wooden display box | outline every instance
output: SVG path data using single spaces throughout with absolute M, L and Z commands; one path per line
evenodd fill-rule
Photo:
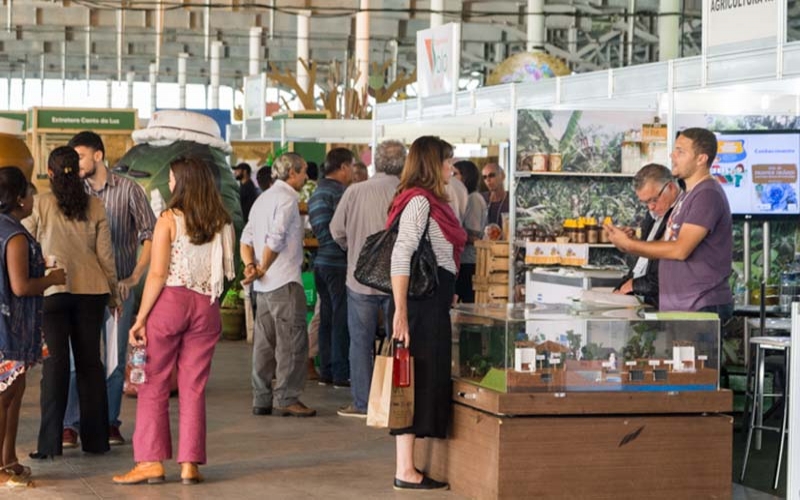
M 509 249 L 507 241 L 488 241 L 480 240 L 475 242 L 476 254 L 476 271 L 473 277 L 473 287 L 476 303 L 508 303 L 508 285 Z
M 732 417 L 717 412 L 731 410 L 732 399 L 730 391 L 663 393 L 620 393 L 502 394 L 455 381 L 451 431 L 447 440 L 417 440 L 415 463 L 436 479 L 448 481 L 453 491 L 468 498 L 487 499 L 622 499 L 731 498 Z M 475 406 L 516 411 L 518 416 L 506 416 L 481 410 Z

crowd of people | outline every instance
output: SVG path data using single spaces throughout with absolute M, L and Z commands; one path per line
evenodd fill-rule
M 146 380 L 139 386 L 133 442 L 134 468 L 112 479 L 119 484 L 157 483 L 165 480 L 163 462 L 172 457 L 169 411 L 170 379 L 176 364 L 180 414 L 178 456 L 184 485 L 203 481 L 198 466 L 206 463 L 205 387 L 220 328 L 219 300 L 226 280 L 234 279 L 235 238 L 231 216 L 224 206 L 211 168 L 200 159 L 178 158 L 169 165 L 170 200 L 162 214 L 153 214 L 141 186 L 106 169 L 103 142 L 94 132 L 82 132 L 49 155 L 47 169 L 51 191 L 36 197 L 19 168 L 0 168 L 0 247 L 3 251 L 0 334 L 0 481 L 26 485 L 32 470 L 20 464 L 14 448 L 26 370 L 42 361 L 41 420 L 35 460 L 60 455 L 64 448 L 81 446 L 85 452 L 101 454 L 124 442 L 119 421 L 127 346 L 147 349 Z M 509 205 L 502 167 L 491 162 L 480 169 L 470 161 L 454 162 L 453 146 L 436 136 L 422 136 L 407 147 L 395 139 L 381 142 L 374 152 L 375 175 L 367 179 L 351 150 L 332 148 L 319 170 L 296 153 L 284 153 L 256 173 L 257 187 L 248 164 L 234 166 L 245 222 L 238 247 L 244 285 L 251 288 L 255 311 L 251 377 L 253 414 L 311 417 L 317 412 L 300 401 L 309 376 L 310 340 L 302 276 L 306 223 L 319 241 L 312 268 L 318 296 L 318 384 L 350 389 L 351 401 L 337 411 L 342 417 L 366 418 L 376 341 L 381 338 L 405 344 L 414 358 L 414 420 L 407 428 L 390 430 L 396 441 L 395 489 L 408 490 L 447 488 L 414 467 L 415 438 L 445 438 L 450 406 L 451 325 L 449 311 L 454 302 L 471 302 L 476 240 L 482 239 L 487 224 L 501 224 Z M 715 311 L 724 319 L 730 315 L 729 263 L 717 255 L 731 255 L 731 222 L 724 195 L 707 172 L 717 150 L 714 135 L 704 129 L 687 129 L 676 139 L 672 171 L 661 165 L 646 165 L 634 179 L 635 194 L 649 210 L 641 240 L 622 227 L 605 226 L 613 244 L 638 258 L 617 292 L 635 294 L 665 310 Z M 396 224 L 398 233 L 391 257 L 391 296 L 365 286 L 354 279 L 357 260 L 368 236 Z M 411 299 L 408 295 L 412 257 L 424 236 L 436 256 L 438 285 L 431 297 Z M 137 314 L 134 289 L 147 273 Z M 299 207 L 302 192 L 307 192 L 307 222 Z

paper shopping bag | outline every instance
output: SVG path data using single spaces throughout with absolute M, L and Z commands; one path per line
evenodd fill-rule
M 372 427 L 396 429 L 408 427 L 413 424 L 414 400 L 414 375 L 412 358 L 410 376 L 411 384 L 407 387 L 392 387 L 393 357 L 382 353 L 376 356 L 368 403 L 367 425 Z

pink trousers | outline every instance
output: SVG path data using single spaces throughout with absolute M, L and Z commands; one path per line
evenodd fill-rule
M 147 344 L 146 381 L 139 387 L 135 430 L 133 436 L 134 458 L 136 462 L 151 461 L 161 461 L 172 458 L 172 450 L 169 415 L 170 372 L 177 362 L 179 401 L 179 429 L 178 462 L 206 463 L 206 427 L 205 388 L 209 376 L 212 357 L 221 329 L 221 322 L 218 302 L 210 303 L 209 297 L 182 287 L 164 287 L 148 318 L 146 326 Z

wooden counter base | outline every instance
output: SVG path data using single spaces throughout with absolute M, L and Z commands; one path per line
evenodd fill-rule
M 732 417 L 719 414 L 526 416 L 522 417 L 500 417 L 459 404 L 454 404 L 450 440 L 417 440 L 415 464 L 435 478 L 448 481 L 453 491 L 469 498 L 486 499 L 534 498 L 539 499 L 664 499 L 693 498 L 730 499 L 732 492 Z

